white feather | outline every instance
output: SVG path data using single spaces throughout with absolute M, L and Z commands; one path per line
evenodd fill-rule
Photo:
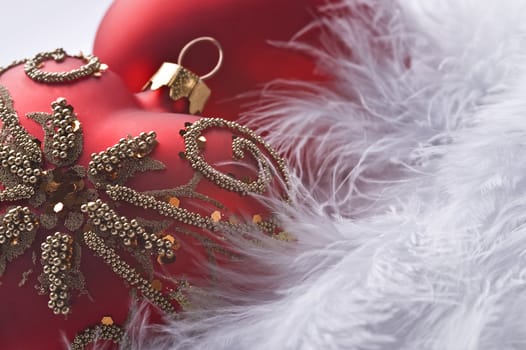
M 298 239 L 297 243 L 266 242 L 260 248 L 237 242 L 246 254 L 246 270 L 218 271 L 222 284 L 199 299 L 200 309 L 188 313 L 166 327 L 156 328 L 162 335 L 141 339 L 136 348 L 257 350 L 262 349 L 403 349 L 426 350 L 525 349 L 526 345 L 526 82 L 525 1 L 459 0 L 427 1 L 350 0 L 325 7 L 325 15 L 309 28 L 323 31 L 322 48 L 305 47 L 300 37 L 284 46 L 318 56 L 320 69 L 332 77 L 330 83 L 276 82 L 263 90 L 261 104 L 246 116 L 252 126 L 269 135 L 268 141 L 289 157 L 294 170 L 291 207 L 273 203 L 276 211 L 280 213 L 284 228 Z M 251 292 L 233 287 L 245 283 L 254 287 Z

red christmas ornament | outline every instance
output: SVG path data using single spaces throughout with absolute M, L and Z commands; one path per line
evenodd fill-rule
M 68 58 L 62 50 L 43 54 L 0 72 L 0 180 L 3 186 L 0 192 L 0 298 L 3 304 L 0 319 L 0 349 L 58 349 L 64 346 L 64 339 L 73 343 L 73 349 L 83 349 L 96 338 L 118 341 L 129 317 L 130 305 L 134 300 L 146 300 L 166 315 L 184 309 L 189 291 L 188 281 L 208 278 L 210 271 L 202 261 L 223 265 L 237 255 L 228 246 L 229 232 L 242 232 L 254 224 L 270 237 L 279 233 L 270 213 L 247 194 L 264 193 L 270 188 L 281 189 L 277 179 L 287 179 L 282 161 L 261 139 L 244 127 L 218 119 L 202 119 L 187 115 L 156 112 L 143 108 L 113 72 L 105 70 L 95 56 Z
M 314 73 L 315 61 L 303 53 L 274 46 L 269 41 L 283 42 L 288 41 L 314 20 L 317 6 L 325 4 L 327 0 L 253 0 L 205 0 L 197 2 L 178 0 L 134 1 L 116 0 L 100 25 L 94 47 L 94 52 L 125 80 L 128 87 L 133 91 L 139 91 L 164 62 L 176 63 L 181 49 L 194 38 L 211 35 L 221 44 L 225 58 L 223 66 L 215 76 L 206 82 L 213 92 L 213 98 L 207 106 L 205 114 L 233 120 L 238 117 L 242 109 L 238 95 L 254 91 L 275 79 L 294 79 L 309 80 L 322 79 Z M 191 48 L 182 64 L 197 74 L 203 74 L 211 70 L 217 62 L 218 55 L 215 46 L 208 44 L 201 44 Z M 302 42 L 317 45 L 317 36 L 302 37 Z M 164 93 L 166 108 L 173 108 L 173 104 L 166 102 L 168 94 Z

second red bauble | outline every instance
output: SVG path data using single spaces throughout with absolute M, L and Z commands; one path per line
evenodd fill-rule
M 264 85 L 276 79 L 290 79 L 311 80 L 320 78 L 315 72 L 315 61 L 304 53 L 274 46 L 270 41 L 287 42 L 315 19 L 318 6 L 325 4 L 326 0 L 252 0 L 205 0 L 201 1 L 169 0 L 141 1 L 116 0 L 106 15 L 99 28 L 94 47 L 94 53 L 110 66 L 112 70 L 121 76 L 132 91 L 139 91 L 164 61 L 177 63 L 178 55 L 185 44 L 198 37 L 211 36 L 219 41 L 224 51 L 224 63 L 217 75 L 206 82 L 213 92 L 203 114 L 234 120 L 245 110 L 240 103 L 255 101 L 258 97 L 236 99 L 239 95 L 258 90 Z M 204 43 L 190 49 L 182 65 L 200 75 L 210 71 L 217 61 L 218 56 L 215 46 Z M 316 35 L 301 37 L 302 43 L 318 45 Z

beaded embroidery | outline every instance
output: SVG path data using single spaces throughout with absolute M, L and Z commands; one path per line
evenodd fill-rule
M 139 172 L 164 169 L 164 164 L 149 157 L 157 143 L 155 132 L 151 131 L 121 139 L 113 146 L 92 155 L 87 168 L 76 164 L 83 150 L 83 135 L 82 124 L 71 105 L 62 97 L 51 103 L 52 113 L 32 113 L 26 116 L 40 124 L 44 131 L 43 145 L 20 125 L 9 92 L 0 84 L 0 179 L 3 189 L 0 193 L 0 202 L 10 206 L 0 217 L 0 279 L 9 263 L 31 248 L 39 228 L 50 230 L 60 227 L 69 232 L 56 231 L 45 238 L 39 250 L 42 269 L 38 279 L 40 293 L 48 295 L 48 306 L 55 315 L 68 315 L 71 311 L 71 299 L 85 292 L 85 282 L 80 268 L 81 250 L 87 248 L 104 261 L 130 288 L 168 314 L 176 313 L 175 303 L 184 308 L 189 307 L 186 294 L 191 287 L 184 279 L 165 285 L 154 278 L 153 260 L 162 265 L 173 263 L 179 246 L 176 237 L 164 232 L 174 222 L 173 231 L 197 240 L 203 245 L 209 261 L 214 263 L 218 253 L 234 260 L 238 256 L 191 228 L 218 231 L 239 232 L 248 229 L 247 224 L 239 223 L 234 216 L 225 215 L 225 208 L 220 202 L 196 191 L 196 187 L 203 178 L 224 189 L 244 195 L 251 193 L 263 193 L 278 173 L 287 185 L 288 178 L 284 160 L 260 137 L 247 128 L 230 121 L 214 118 L 185 124 L 186 128 L 180 132 L 186 150 L 179 155 L 189 163 L 196 173 L 187 184 L 175 188 L 141 192 L 126 186 L 125 182 Z M 251 155 L 258 164 L 259 172 L 255 180 L 237 178 L 232 174 L 224 174 L 207 163 L 202 155 L 207 141 L 203 133 L 209 128 L 225 128 L 232 132 L 232 150 L 234 159 L 242 159 L 246 153 Z M 75 71 L 48 73 L 38 70 L 43 61 L 53 59 L 59 62 L 67 56 L 61 49 L 40 54 L 31 59 L 18 61 L 4 69 L 0 68 L 0 73 L 17 64 L 25 63 L 25 72 L 33 80 L 47 83 L 70 82 L 90 76 L 98 76 L 105 68 L 94 56 L 80 57 L 88 63 Z M 102 323 L 77 335 L 71 347 L 81 349 L 98 339 L 119 342 L 124 338 L 123 329 L 111 323 Z M 143 209 L 154 211 L 167 220 L 151 221 L 140 218 L 129 218 L 119 215 L 117 202 L 124 202 Z M 283 234 L 272 219 L 266 220 L 255 214 L 253 223 L 270 235 L 280 239 Z M 191 199 L 206 203 L 213 208 L 207 216 L 180 206 L 182 199 Z M 139 266 L 132 266 L 118 255 L 122 251 L 135 259 Z M 98 196 L 104 192 L 111 201 L 106 203 Z
M 81 350 L 85 349 L 89 345 L 95 343 L 98 341 L 110 341 L 116 344 L 122 343 L 125 338 L 125 332 L 123 328 L 115 324 L 111 318 L 107 316 L 102 319 L 100 324 L 92 327 L 89 327 L 85 330 L 77 335 L 74 339 L 71 345 L 71 350 Z

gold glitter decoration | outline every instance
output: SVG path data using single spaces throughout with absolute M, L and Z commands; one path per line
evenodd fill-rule
M 63 49 L 60 48 L 53 51 L 40 53 L 34 56 L 33 58 L 25 60 L 24 70 L 28 77 L 35 81 L 42 83 L 64 83 L 71 82 L 91 76 L 100 76 L 101 72 L 108 68 L 106 65 L 102 65 L 97 57 L 92 55 L 84 56 L 85 55 L 72 56 L 67 54 Z M 79 58 L 86 62 L 86 64 L 76 69 L 74 69 L 68 72 L 45 72 L 40 69 L 44 61 L 53 59 L 57 62 L 62 62 L 67 57 L 74 57 Z
M 37 169 L 32 169 L 30 161 L 29 163 L 28 157 L 20 152 L 17 152 L 7 146 L 0 147 L 0 163 L 2 167 L 5 172 L 9 171 L 12 175 L 24 184 L 31 186 L 37 183 L 38 177 L 42 173 Z
M 57 315 L 59 314 L 66 315 L 70 313 L 70 305 L 69 301 L 70 297 L 68 282 L 72 265 L 73 247 L 73 239 L 70 235 L 58 232 L 47 237 L 45 241 L 41 246 L 42 254 L 43 273 L 48 285 L 49 298 L 48 307 L 53 310 L 53 313 Z
M 100 153 L 91 155 L 92 159 L 89 164 L 88 171 L 90 179 L 92 182 L 100 185 L 114 183 L 122 184 L 137 172 L 165 169 L 162 163 L 146 157 L 153 149 L 157 143 L 156 138 L 156 133 L 152 131 L 148 133 L 141 133 L 139 136 L 131 138 L 123 138 L 115 145 Z
M 40 113 L 30 113 L 28 117 L 36 121 L 41 125 L 45 132 L 44 153 L 48 161 L 59 166 L 64 166 L 69 165 L 77 160 L 82 150 L 83 135 L 81 127 L 73 108 L 64 98 L 60 98 L 50 104 L 54 114 Z
M 187 126 L 186 130 L 182 135 L 184 139 L 186 149 L 185 153 L 185 157 L 189 162 L 193 169 L 220 187 L 230 191 L 238 192 L 244 195 L 250 193 L 262 193 L 266 191 L 272 179 L 273 169 L 268 160 L 269 156 L 277 165 L 277 169 L 288 186 L 288 174 L 286 169 L 285 162 L 262 138 L 249 129 L 234 122 L 216 118 L 203 118 Z M 244 158 L 246 150 L 256 159 L 259 166 L 259 173 L 257 179 L 254 181 L 246 183 L 219 171 L 214 168 L 206 162 L 201 153 L 202 149 L 202 144 L 199 140 L 205 130 L 214 128 L 226 128 L 234 133 L 232 147 L 234 159 L 238 160 Z M 263 152 L 264 150 L 268 155 L 267 157 Z
M 2 276 L 5 270 L 7 261 L 11 261 L 25 252 L 30 247 L 34 240 L 38 226 L 38 221 L 35 216 L 28 207 L 17 206 L 10 209 L 1 217 L 0 224 L 0 277 Z
M 144 194 L 149 195 L 166 202 L 177 207 L 181 206 L 180 198 L 192 199 L 199 200 L 211 205 L 216 208 L 220 209 L 224 209 L 224 206 L 221 202 L 201 193 L 197 192 L 196 188 L 202 179 L 202 176 L 196 173 L 193 176 L 188 183 L 174 188 L 158 190 L 148 191 L 143 192 Z M 172 198 L 177 198 L 177 202 Z
M 93 153 L 87 169 L 77 164 L 83 149 L 83 127 L 73 107 L 62 97 L 51 103 L 51 113 L 33 113 L 26 115 L 41 125 L 45 136 L 42 142 L 31 135 L 20 124 L 7 89 L 0 85 L 0 181 L 2 185 L 0 202 L 27 205 L 8 207 L 0 218 L 0 278 L 8 263 L 25 252 L 31 247 L 40 228 L 47 230 L 57 227 L 58 232 L 42 237 L 41 252 L 42 273 L 38 277 L 40 293 L 49 295 L 49 306 L 55 314 L 68 315 L 74 303 L 73 289 L 87 294 L 80 268 L 81 250 L 87 248 L 104 261 L 117 276 L 123 279 L 132 292 L 136 292 L 168 314 L 176 313 L 175 302 L 185 309 L 189 304 L 186 294 L 190 288 L 188 282 L 174 279 L 154 279 L 153 263 L 167 264 L 176 262 L 175 251 L 181 247 L 175 235 L 165 233 L 165 229 L 194 238 L 202 245 L 210 262 L 216 265 L 219 254 L 236 260 L 240 257 L 220 244 L 219 240 L 228 241 L 228 234 L 242 232 L 252 225 L 241 223 L 218 200 L 198 192 L 197 187 L 201 180 L 209 181 L 219 187 L 242 195 L 265 192 L 278 174 L 287 186 L 288 177 L 283 159 L 255 133 L 239 124 L 215 118 L 185 124 L 185 128 L 180 133 L 184 140 L 185 150 L 174 154 L 190 164 L 195 173 L 189 182 L 176 188 L 139 192 L 124 185 L 126 181 L 138 172 L 164 169 L 164 164 L 150 157 L 157 144 L 156 133 L 152 131 L 122 138 L 114 145 L 97 153 Z M 94 56 L 68 56 L 62 49 L 41 53 L 30 59 L 16 61 L 5 68 L 0 68 L 0 74 L 17 65 L 24 64 L 27 76 L 40 83 L 65 83 L 100 75 L 105 68 Z M 253 158 L 258 167 L 258 175 L 251 178 L 222 173 L 207 163 L 203 155 L 210 142 L 205 133 L 212 129 L 226 129 L 232 133 L 232 159 L 240 160 L 247 156 Z M 75 337 L 71 349 L 84 349 L 98 340 L 121 342 L 125 332 L 106 315 L 98 325 L 87 329 Z M 118 214 L 119 200 L 143 209 L 154 211 L 168 219 L 149 222 L 140 218 L 131 219 Z M 86 61 L 85 65 L 67 72 L 46 72 L 41 69 L 48 60 L 62 61 L 67 57 L 76 57 Z M 254 222 L 261 230 L 278 239 L 285 238 L 284 233 L 277 232 L 277 223 L 261 218 Z M 199 212 L 184 208 L 189 199 L 202 202 L 195 205 Z M 99 191 L 105 192 L 110 200 L 107 204 L 99 198 Z M 24 285 L 31 273 L 27 271 L 21 276 Z M 33 264 L 38 259 L 33 251 Z M 220 236 L 216 231 L 224 229 L 224 233 Z
M 151 290 L 150 281 L 139 276 L 136 270 L 125 273 L 131 267 L 122 261 L 115 252 L 115 247 L 130 248 L 132 255 L 146 268 L 152 264 L 143 259 L 143 251 L 166 260 L 174 260 L 173 240 L 158 237 L 156 233 L 139 225 L 137 220 L 119 216 L 110 206 L 98 199 L 96 190 L 85 187 L 87 172 L 82 166 L 74 165 L 82 151 L 83 134 L 82 127 L 71 105 L 61 97 L 51 104 L 53 114 L 33 113 L 29 116 L 41 125 L 45 134 L 44 151 L 40 151 L 40 142 L 28 134 L 20 125 L 9 94 L 4 87 L 0 87 L 0 117 L 2 124 L 0 135 L 0 179 L 5 188 L 0 194 L 2 202 L 25 199 L 36 208 L 42 207 L 39 220 L 29 207 L 13 207 L 0 217 L 0 277 L 7 263 L 20 255 L 33 244 L 38 227 L 50 229 L 62 223 L 72 234 L 59 232 L 46 236 L 41 246 L 41 258 L 43 270 L 38 279 L 40 293 L 49 295 L 49 306 L 55 314 L 68 315 L 71 310 L 70 301 L 72 288 L 85 292 L 84 280 L 79 270 L 81 245 L 74 243 L 74 237 L 83 238 L 83 223 L 87 218 L 87 226 L 94 231 L 94 235 L 107 233 L 108 248 L 112 254 L 110 260 L 105 260 L 117 275 L 127 280 L 131 287 L 136 289 L 166 312 L 173 313 L 175 309 L 161 292 Z M 126 154 L 114 170 L 127 171 L 126 176 L 117 179 L 124 180 L 137 171 L 154 168 L 161 168 L 161 163 L 145 159 L 155 144 L 155 133 L 143 133 L 137 137 L 126 139 L 121 148 Z M 88 239 L 86 244 L 103 258 L 109 257 L 99 247 L 97 238 Z M 45 164 L 55 164 L 55 168 L 43 170 Z M 92 165 L 97 169 L 96 158 Z M 110 148 L 107 152 L 111 156 L 113 152 Z M 106 152 L 97 154 L 102 158 Z
M 13 104 L 10 96 L 6 88 L 0 85 L 0 118 L 3 124 L 2 127 L 2 131 L 0 134 L 0 143 L 3 145 L 9 145 L 13 150 L 22 152 L 27 156 L 29 161 L 39 163 L 41 162 L 41 153 L 39 143 L 30 135 L 27 132 L 18 122 L 18 117 L 13 108 Z
M 129 283 L 131 287 L 136 287 L 142 294 L 146 298 L 165 312 L 170 313 L 175 313 L 174 306 L 166 299 L 162 293 L 152 288 L 151 283 L 145 279 L 131 266 L 119 258 L 114 249 L 106 245 L 103 240 L 94 233 L 90 231 L 84 233 L 84 239 L 86 244 L 95 254 L 103 259 L 105 263 L 109 265 L 114 272 Z
M 123 328 L 113 323 L 113 319 L 110 324 L 102 323 L 93 327 L 90 327 L 85 330 L 77 335 L 75 337 L 71 345 L 71 350 L 83 350 L 87 349 L 89 345 L 95 343 L 99 341 L 110 341 L 116 344 L 122 343 L 125 339 L 125 332 Z
M 153 196 L 138 192 L 128 187 L 119 185 L 108 185 L 106 188 L 106 192 L 111 199 L 117 201 L 125 201 L 131 204 L 144 209 L 154 209 L 161 215 L 169 217 L 182 223 L 191 225 L 200 228 L 205 228 L 213 230 L 215 227 L 213 221 L 209 218 L 190 211 L 184 208 L 178 208 L 173 206 L 168 203 L 158 200 Z
M 31 198 L 34 194 L 34 189 L 28 186 L 22 185 L 16 185 L 11 187 L 7 188 L 3 191 L 0 192 L 0 201 L 4 202 L 9 201 L 14 201 L 23 199 L 27 199 Z
M 4 185 L 5 189 L 0 192 L 0 200 L 5 201 L 14 201 L 22 199 L 29 199 L 34 195 L 39 178 L 42 174 L 41 167 L 41 156 L 39 143 L 33 138 L 20 126 L 17 115 L 13 108 L 12 102 L 8 92 L 4 87 L 0 86 L 0 119 L 2 122 L 2 127 L 0 131 L 0 182 Z
M 175 255 L 174 251 L 180 248 L 180 243 L 176 241 L 176 239 L 171 235 L 166 235 L 162 237 L 162 239 L 165 243 L 165 251 L 158 255 L 157 262 L 162 265 L 167 264 L 169 264 L 175 262 Z
M 120 217 L 106 204 L 99 199 L 93 202 L 89 202 L 81 206 L 81 211 L 88 214 L 89 221 L 98 231 L 102 232 L 109 231 L 112 236 L 117 236 L 121 238 L 125 246 L 129 246 L 138 239 L 140 239 L 140 246 L 147 250 L 151 250 L 155 248 L 156 253 L 163 256 L 173 254 L 171 242 L 158 237 L 154 233 L 150 234 L 142 227 L 138 223 L 136 219 L 129 220 L 123 216 Z

